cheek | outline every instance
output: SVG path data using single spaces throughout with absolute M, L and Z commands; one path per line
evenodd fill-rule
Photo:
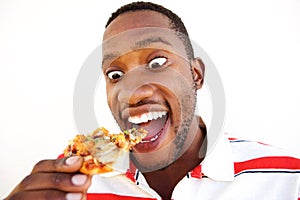
M 107 103 L 110 108 L 111 109 L 112 109 L 113 101 L 115 98 L 113 96 L 113 92 L 110 92 L 114 90 L 112 88 L 107 86 L 106 89 Z
M 179 90 L 182 88 L 190 88 L 190 76 L 187 75 L 190 75 L 186 73 L 184 74 L 179 72 L 173 69 L 168 69 L 167 71 L 161 72 L 157 74 L 153 74 L 151 78 L 152 78 L 152 81 L 156 81 L 162 85 L 166 86 L 165 87 L 175 91 Z
M 184 75 L 177 72 L 172 71 L 172 72 L 165 76 L 161 82 L 161 84 L 165 86 L 166 89 L 167 87 L 169 91 L 172 92 L 178 100 L 183 99 L 186 95 L 190 96 L 191 91 L 194 90 L 194 84 L 192 78 L 191 80 L 191 76 L 186 76 L 189 74 Z M 186 72 L 189 73 L 191 72 Z

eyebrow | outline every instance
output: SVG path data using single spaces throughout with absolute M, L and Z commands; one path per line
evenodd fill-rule
M 104 55 L 102 59 L 102 66 L 104 63 L 105 62 L 108 60 L 112 60 L 118 57 L 120 55 L 116 53 L 110 53 L 105 55 Z
M 152 37 L 139 41 L 137 41 L 133 47 L 130 48 L 133 50 L 141 48 L 148 46 L 153 43 L 161 43 L 165 44 L 169 46 L 174 46 L 169 42 L 160 37 Z M 102 59 L 102 64 L 108 60 L 112 60 L 120 56 L 120 54 L 118 53 L 110 53 L 105 55 L 104 55 Z
M 160 37 L 152 37 L 150 38 L 149 38 L 136 42 L 133 48 L 135 49 L 136 48 L 141 48 L 147 46 L 148 46 L 153 43 L 161 43 L 171 46 L 173 45 L 169 42 Z

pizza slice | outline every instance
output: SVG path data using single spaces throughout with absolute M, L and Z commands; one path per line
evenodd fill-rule
M 135 128 L 128 130 L 124 131 L 118 134 L 110 134 L 108 130 L 102 127 L 98 128 L 90 134 L 84 135 L 82 134 L 76 135 L 74 139 L 70 140 L 68 145 L 64 151 L 64 156 L 81 156 L 85 159 L 81 168 L 80 167 L 80 172 L 91 175 L 104 173 L 113 171 L 113 166 L 117 160 L 123 153 L 131 150 L 133 146 L 137 144 L 142 141 L 142 139 L 146 137 L 147 131 L 141 128 L 136 130 Z

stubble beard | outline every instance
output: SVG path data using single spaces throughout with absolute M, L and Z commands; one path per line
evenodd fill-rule
M 163 159 L 159 161 L 151 162 L 147 161 L 147 165 L 140 162 L 134 157 L 134 153 L 131 153 L 130 156 L 131 159 L 135 164 L 141 172 L 149 172 L 159 170 L 164 170 L 178 159 L 189 147 L 193 139 L 193 137 L 187 141 L 188 134 L 191 133 L 190 127 L 193 120 L 196 106 L 196 101 L 197 97 L 196 92 L 196 86 L 189 88 L 190 92 L 184 94 L 182 99 L 179 101 L 178 105 L 181 111 L 181 121 L 179 126 L 174 127 L 175 137 L 166 148 L 167 148 L 168 155 L 163 157 Z M 181 88 L 185 90 L 182 91 L 186 91 L 186 88 Z M 148 157 L 151 159 L 151 156 Z M 162 155 L 162 153 L 159 154 Z
M 182 107 L 181 105 L 182 111 L 181 115 L 182 121 L 180 127 L 176 127 L 175 130 L 176 136 L 173 143 L 174 143 L 175 148 L 173 152 L 172 153 L 171 160 L 174 162 L 176 160 L 186 151 L 190 144 L 185 144 L 187 140 L 188 134 L 189 134 L 191 130 L 190 131 L 191 124 L 193 120 L 196 106 L 196 101 L 197 97 L 196 92 L 197 91 L 195 85 L 194 86 L 190 92 L 189 95 L 184 96 L 184 98 L 182 101 Z

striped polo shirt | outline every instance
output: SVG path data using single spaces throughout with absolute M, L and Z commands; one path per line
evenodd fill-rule
M 300 158 L 279 148 L 254 141 L 242 140 L 223 134 L 212 151 L 208 152 L 201 164 L 187 174 L 176 186 L 172 195 L 172 199 L 177 200 L 212 199 L 232 200 L 237 199 L 248 199 L 259 200 L 263 199 L 280 200 L 300 200 Z M 89 200 L 99 199 L 104 200 L 153 200 L 162 198 L 150 187 L 142 174 L 131 163 L 129 171 L 125 174 L 108 177 L 97 175 L 93 177 L 92 184 L 88 191 L 87 198 Z

